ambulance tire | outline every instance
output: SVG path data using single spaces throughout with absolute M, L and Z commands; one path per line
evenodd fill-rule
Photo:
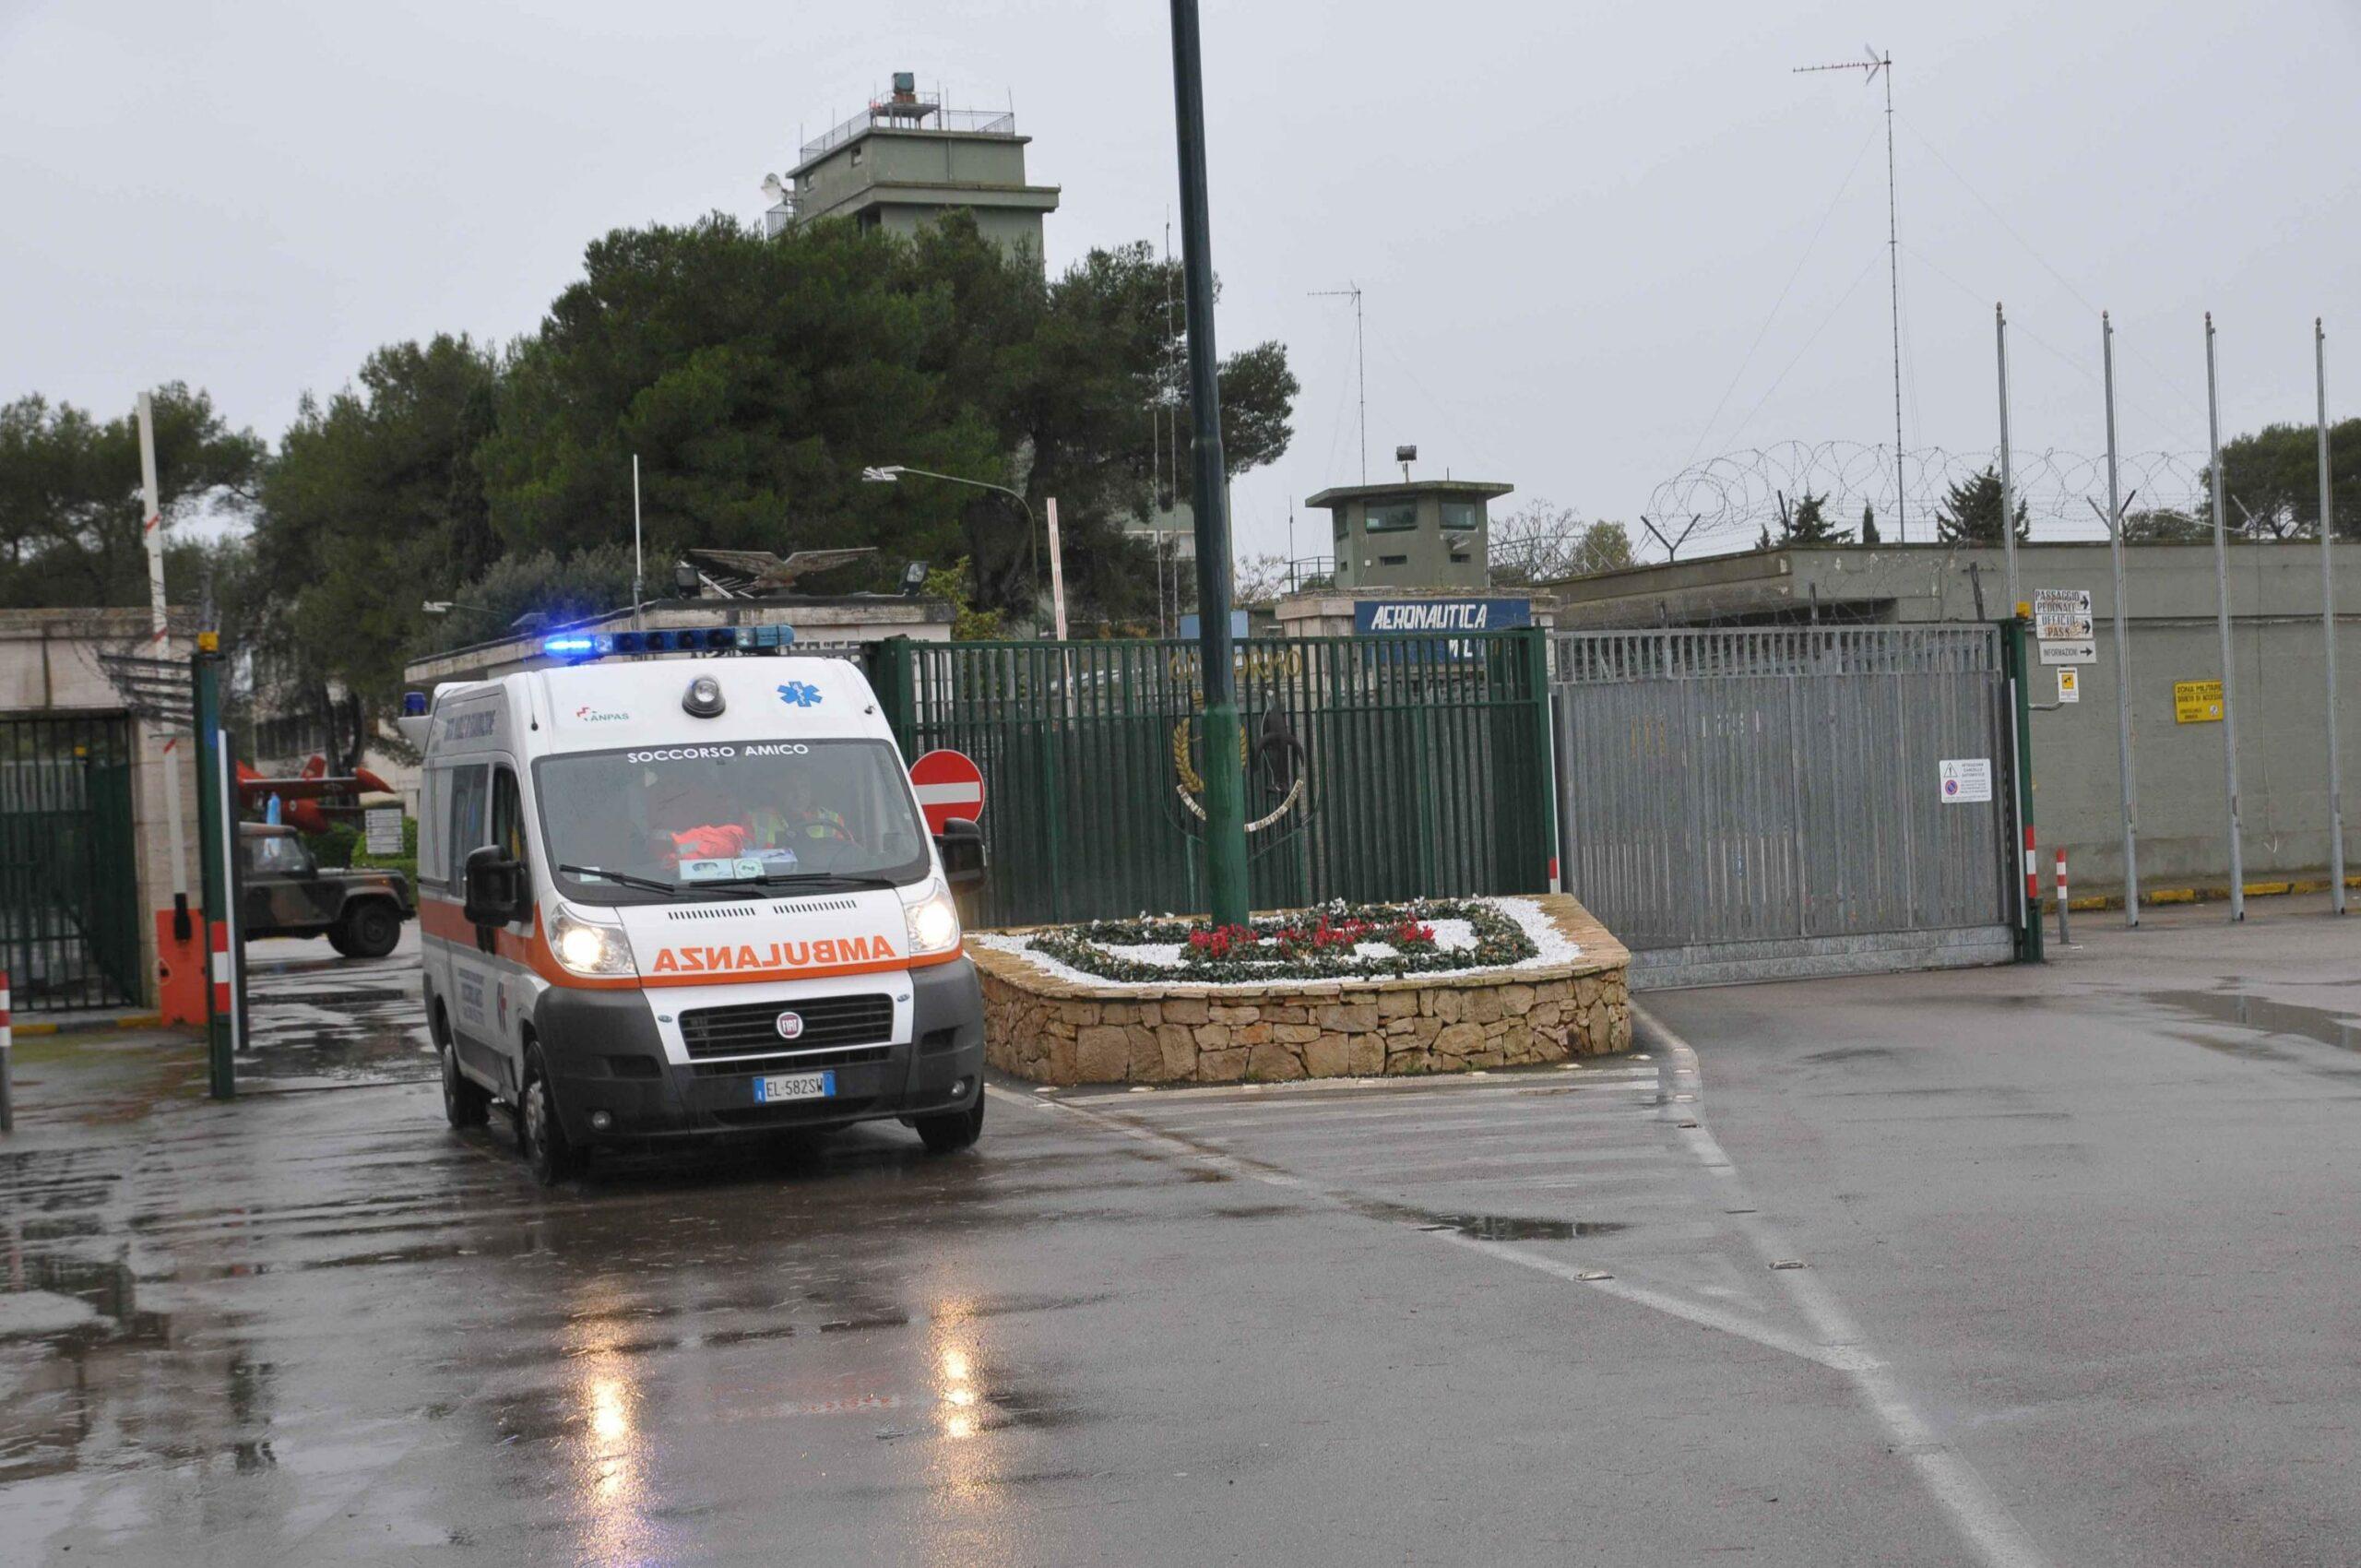
M 567 1139 L 555 1106 L 550 1079 L 538 1044 L 528 1047 L 524 1087 L 518 1098 L 516 1119 L 519 1149 L 537 1183 L 544 1187 L 558 1185 L 578 1173 L 583 1164 L 581 1153 Z
M 912 1124 L 929 1153 L 938 1155 L 953 1153 L 970 1147 L 979 1141 L 984 1124 L 985 1099 L 979 1088 L 975 1105 L 970 1109 L 913 1118 Z
M 400 940 L 401 917 L 394 906 L 383 899 L 370 898 L 352 905 L 328 933 L 331 945 L 344 956 L 366 959 L 381 958 L 392 953 Z
M 490 1098 L 488 1092 L 458 1071 L 455 1049 L 442 1010 L 437 1006 L 433 1030 L 440 1062 L 443 1099 L 448 1123 L 453 1129 L 464 1131 L 484 1125 L 489 1120 Z

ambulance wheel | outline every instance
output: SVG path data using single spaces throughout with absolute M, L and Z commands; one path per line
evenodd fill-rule
M 372 898 L 353 906 L 328 933 L 331 944 L 342 956 L 365 959 L 381 958 L 392 953 L 399 942 L 401 919 L 396 910 L 385 901 Z
M 917 1117 L 911 1123 L 931 1154 L 948 1154 L 970 1147 L 979 1140 L 984 1124 L 985 1104 L 983 1094 L 979 1087 L 975 1104 L 971 1109 Z
M 524 1086 L 518 1099 L 516 1120 L 520 1151 L 538 1184 L 546 1187 L 559 1184 L 577 1173 L 582 1164 L 580 1152 L 568 1141 L 557 1113 L 550 1080 L 538 1045 L 528 1048 Z
M 488 1092 L 460 1073 L 457 1062 L 456 1050 L 438 1007 L 434 1030 L 440 1063 L 443 1098 L 447 1121 L 454 1130 L 466 1130 L 485 1125 L 489 1117 L 490 1098 Z

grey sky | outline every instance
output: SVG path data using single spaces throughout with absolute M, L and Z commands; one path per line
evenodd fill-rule
M 2127 449 L 2203 447 L 2202 310 L 2221 324 L 2225 434 L 2311 412 L 2310 319 L 2329 318 L 2332 402 L 2361 408 L 2361 6 L 2353 0 L 1992 0 L 1981 6 L 1205 1 L 1210 162 L 1223 347 L 1283 339 L 1304 383 L 1291 455 L 1237 486 L 1240 552 L 1283 549 L 1288 501 L 1356 475 L 1349 304 L 1305 296 L 1357 279 L 1367 292 L 1371 466 L 1415 440 L 1432 471 L 1503 480 L 1597 516 L 1630 517 L 1691 457 L 1788 439 L 1891 440 L 1880 99 L 1851 76 L 1791 77 L 1788 66 L 1890 49 L 1897 70 L 1910 445 L 1982 449 L 1995 441 L 1990 304 L 2010 303 L 2019 444 L 2099 450 L 2096 303 L 2118 323 Z M 450 328 L 502 340 L 531 327 L 593 236 L 613 226 L 760 208 L 759 177 L 902 67 L 974 106 L 1014 105 L 1035 179 L 1064 187 L 1048 238 L 1053 268 L 1092 245 L 1162 236 L 1175 185 L 1167 8 L 1152 0 L 858 4 L 98 5 L 0 1 L 0 398 L 35 390 L 113 412 L 141 386 L 176 376 L 209 387 L 231 418 L 277 438 L 303 389 L 332 390 L 376 344 Z M 1791 273 L 1795 287 L 1740 375 L 1740 365 Z

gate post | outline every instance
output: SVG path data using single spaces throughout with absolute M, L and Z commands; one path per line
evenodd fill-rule
M 1547 628 L 1530 625 L 1516 634 L 1525 671 L 1535 741 L 1536 798 L 1542 826 L 1539 842 L 1545 889 L 1555 894 L 1561 888 L 1558 839 L 1559 802 Z
M 2030 681 L 2027 664 L 2027 622 L 2014 615 L 1999 622 L 2006 678 L 2012 784 L 2017 821 L 2021 829 L 2017 856 L 2021 863 L 2020 915 L 2017 936 L 2017 961 L 2043 962 L 2044 946 L 2036 857 L 2033 766 L 2030 730 Z
M 202 874 L 202 906 L 207 921 L 210 974 L 207 992 L 208 1091 L 211 1098 L 225 1100 L 234 1097 L 233 1052 L 236 1042 L 234 914 L 232 903 L 235 805 L 228 791 L 231 769 L 221 726 L 218 636 L 202 633 L 192 661 L 197 748 L 199 840 Z

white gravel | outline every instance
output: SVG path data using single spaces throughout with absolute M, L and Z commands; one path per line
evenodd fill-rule
M 1275 984 L 1305 983 L 1372 984 L 1394 976 L 1346 977 L 1302 982 L 1267 979 L 1214 982 L 1181 978 L 1139 981 L 1116 981 L 1093 975 L 1028 948 L 1026 936 L 990 932 L 968 932 L 966 940 L 972 944 L 1014 955 L 1046 975 L 1077 984 L 1117 992 L 1183 988 L 1206 991 L 1258 988 Z M 1515 921 L 1537 948 L 1535 956 L 1516 964 L 1429 971 L 1404 978 L 1429 980 L 1546 968 L 1572 963 L 1581 956 L 1579 945 L 1562 934 L 1552 919 L 1532 899 L 1513 897 L 1466 900 L 1488 905 Z M 1157 944 L 1108 947 L 1111 955 L 1179 968 L 1180 944 Z M 1449 949 L 1473 946 L 1474 934 L 1469 922 L 1460 920 L 1433 921 L 1438 944 Z M 1383 944 L 1363 943 L 1356 948 L 1366 956 Z M 1169 961 L 1157 955 L 1171 954 Z

